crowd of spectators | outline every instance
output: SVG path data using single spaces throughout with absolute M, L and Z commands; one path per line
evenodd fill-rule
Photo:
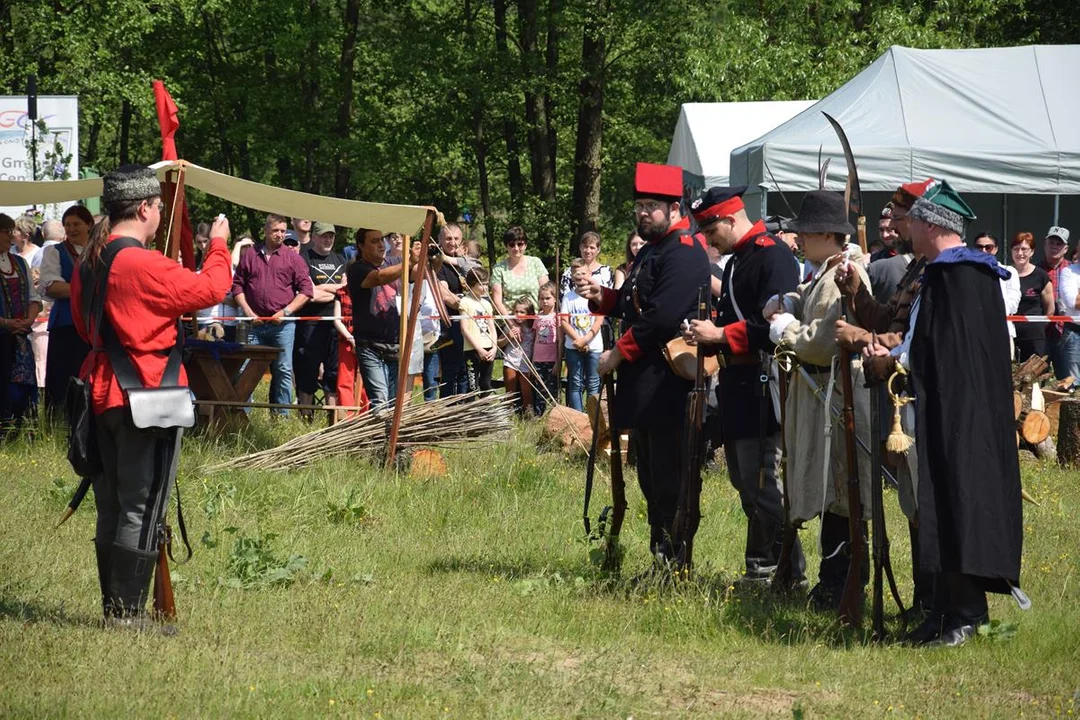
M 403 236 L 360 227 L 344 243 L 332 223 L 267 215 L 261 238 L 238 237 L 232 249 L 233 284 L 224 302 L 199 312 L 199 325 L 219 324 L 224 341 L 273 346 L 281 351 L 271 366 L 269 396 L 277 414 L 286 414 L 295 397 L 304 417 L 318 403 L 363 409 L 385 407 L 397 396 L 403 264 L 417 269 L 421 253 L 428 252 L 429 271 L 422 280 L 421 312 L 409 370 L 422 378 L 424 400 L 472 392 L 492 392 L 495 363 L 502 358 L 501 383 L 523 414 L 541 414 L 558 394 L 565 365 L 565 395 L 557 400 L 581 410 L 586 397 L 600 393 L 599 357 L 615 335 L 606 319 L 593 314 L 574 288 L 590 278 L 603 286 L 621 289 L 645 242 L 633 231 L 624 238 L 622 263 L 614 268 L 601 262 L 601 236 L 590 231 L 579 239 L 580 254 L 553 283 L 542 258 L 528 253 L 529 239 L 523 227 L 511 227 L 503 234 L 504 259 L 485 269 L 478 242 L 464 239 L 461 226 L 451 223 L 440 228 L 437 238 L 426 250 L 417 239 L 405 253 Z M 68 383 L 90 350 L 74 331 L 69 298 L 71 275 L 92 234 L 103 230 L 86 208 L 72 205 L 58 221 L 37 222 L 30 216 L 0 216 L 0 420 L 6 427 L 32 412 L 40 400 L 46 409 L 62 409 Z M 1052 226 L 1040 248 L 1032 232 L 1019 232 L 1008 242 L 1010 279 L 1002 284 L 1011 313 L 1023 316 L 1059 315 L 1077 318 L 1077 322 L 1015 323 L 1015 359 L 1049 354 L 1057 377 L 1080 379 L 1080 251 L 1070 252 L 1068 229 Z M 876 289 L 885 292 L 897 268 L 905 267 L 910 249 L 898 246 L 892 207 L 878 220 L 879 239 L 868 273 Z M 197 270 L 209 243 L 209 225 L 200 222 L 194 231 Z M 973 239 L 974 248 L 997 255 L 999 241 L 989 232 Z M 718 285 L 724 258 L 713 258 L 714 285 Z M 783 218 L 769 220 L 783 234 Z

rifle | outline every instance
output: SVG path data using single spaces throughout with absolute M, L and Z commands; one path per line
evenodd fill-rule
M 862 622 L 863 602 L 861 567 L 866 554 L 866 549 L 861 525 L 862 511 L 857 462 L 856 433 L 854 411 L 854 392 L 852 376 L 852 355 L 849 351 L 840 350 L 840 364 L 843 398 L 843 409 L 842 413 L 845 435 L 845 452 L 848 478 L 847 483 L 849 522 L 849 564 L 846 578 L 840 601 L 839 614 L 841 621 L 853 628 L 859 628 Z M 842 300 L 843 314 L 848 316 L 846 298 Z
M 687 429 L 684 435 L 684 473 L 680 488 L 678 508 L 673 526 L 673 548 L 676 562 L 679 566 L 689 569 L 692 565 L 693 541 L 700 522 L 701 469 L 703 464 L 703 447 L 702 428 L 706 401 L 703 348 L 699 346 L 697 350 L 694 387 L 687 397 L 686 406 Z M 697 320 L 708 320 L 708 301 L 710 286 L 701 286 L 698 293 Z
M 154 618 L 160 621 L 174 621 L 177 615 L 168 562 L 172 539 L 172 530 L 168 524 L 163 524 L 154 579 L 154 591 L 153 612 Z
M 621 439 L 619 430 L 609 423 L 611 438 L 611 451 L 610 464 L 612 495 L 612 511 L 603 569 L 610 571 L 617 571 L 620 563 L 619 538 L 627 506 L 621 451 Z M 613 375 L 609 373 L 604 379 L 610 419 L 615 417 L 613 410 L 615 387 Z
M 773 589 L 782 592 L 788 591 L 793 586 L 793 571 L 792 560 L 798 529 L 791 520 L 791 513 L 787 465 L 788 461 L 786 445 L 786 404 L 789 387 L 789 375 L 792 356 L 790 352 L 782 352 L 778 346 L 777 359 L 779 370 L 780 430 L 781 465 L 783 497 L 784 527 L 781 550 L 771 585 Z

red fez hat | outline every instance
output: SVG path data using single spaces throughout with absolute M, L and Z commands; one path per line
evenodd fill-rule
M 653 198 L 673 200 L 681 200 L 683 193 L 683 169 L 677 166 L 653 164 L 638 162 L 636 166 L 634 194 L 636 198 Z
M 931 177 L 925 181 L 902 184 L 894 194 L 892 201 L 893 205 L 898 205 L 905 208 L 910 209 L 916 199 L 921 198 L 925 193 L 928 188 L 934 181 Z

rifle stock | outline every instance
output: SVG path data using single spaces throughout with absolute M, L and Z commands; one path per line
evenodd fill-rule
M 854 392 L 852 376 L 852 355 L 842 349 L 840 363 L 844 404 L 843 413 L 846 464 L 848 477 L 847 484 L 849 522 L 849 564 L 846 578 L 840 601 L 839 614 L 841 621 L 853 628 L 860 628 L 863 616 L 863 597 L 861 567 L 866 554 L 866 548 L 861 526 L 862 511 L 857 464 L 856 435 L 854 412 Z
M 627 508 L 621 451 L 621 440 L 620 431 L 612 425 L 609 429 L 611 434 L 611 452 L 610 465 L 612 496 L 612 513 L 608 535 L 604 565 L 604 569 L 614 571 L 618 569 L 620 562 L 619 537 Z M 613 375 L 609 373 L 604 379 L 609 412 L 609 419 L 613 420 L 615 416 L 613 409 L 615 386 Z
M 702 432 L 705 400 L 704 353 L 700 345 L 697 349 L 694 387 L 687 397 L 687 426 L 685 434 L 684 459 L 684 472 L 680 487 L 679 502 L 673 528 L 673 547 L 676 564 L 688 569 L 692 566 L 694 537 L 700 523 L 701 470 L 703 462 Z M 697 319 L 708 320 L 708 300 L 709 286 L 702 286 L 698 291 Z
M 797 529 L 791 521 L 789 487 L 787 470 L 786 427 L 786 404 L 789 387 L 789 376 L 781 367 L 779 380 L 781 464 L 781 473 L 783 496 L 784 526 L 781 549 L 771 586 L 777 591 L 784 592 L 793 586 L 793 573 L 792 556 L 797 535 Z
M 153 613 L 156 620 L 171 621 L 175 619 L 177 614 L 169 567 L 168 549 L 172 538 L 171 528 L 165 524 L 162 541 L 159 546 L 158 556 L 154 579 L 154 590 Z

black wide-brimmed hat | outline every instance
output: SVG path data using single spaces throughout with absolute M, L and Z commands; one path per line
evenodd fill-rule
M 791 232 L 802 233 L 836 233 L 850 236 L 855 233 L 854 227 L 850 224 L 842 195 L 835 192 L 824 190 L 815 190 L 807 193 L 804 197 L 797 218 L 786 225 L 786 229 Z

